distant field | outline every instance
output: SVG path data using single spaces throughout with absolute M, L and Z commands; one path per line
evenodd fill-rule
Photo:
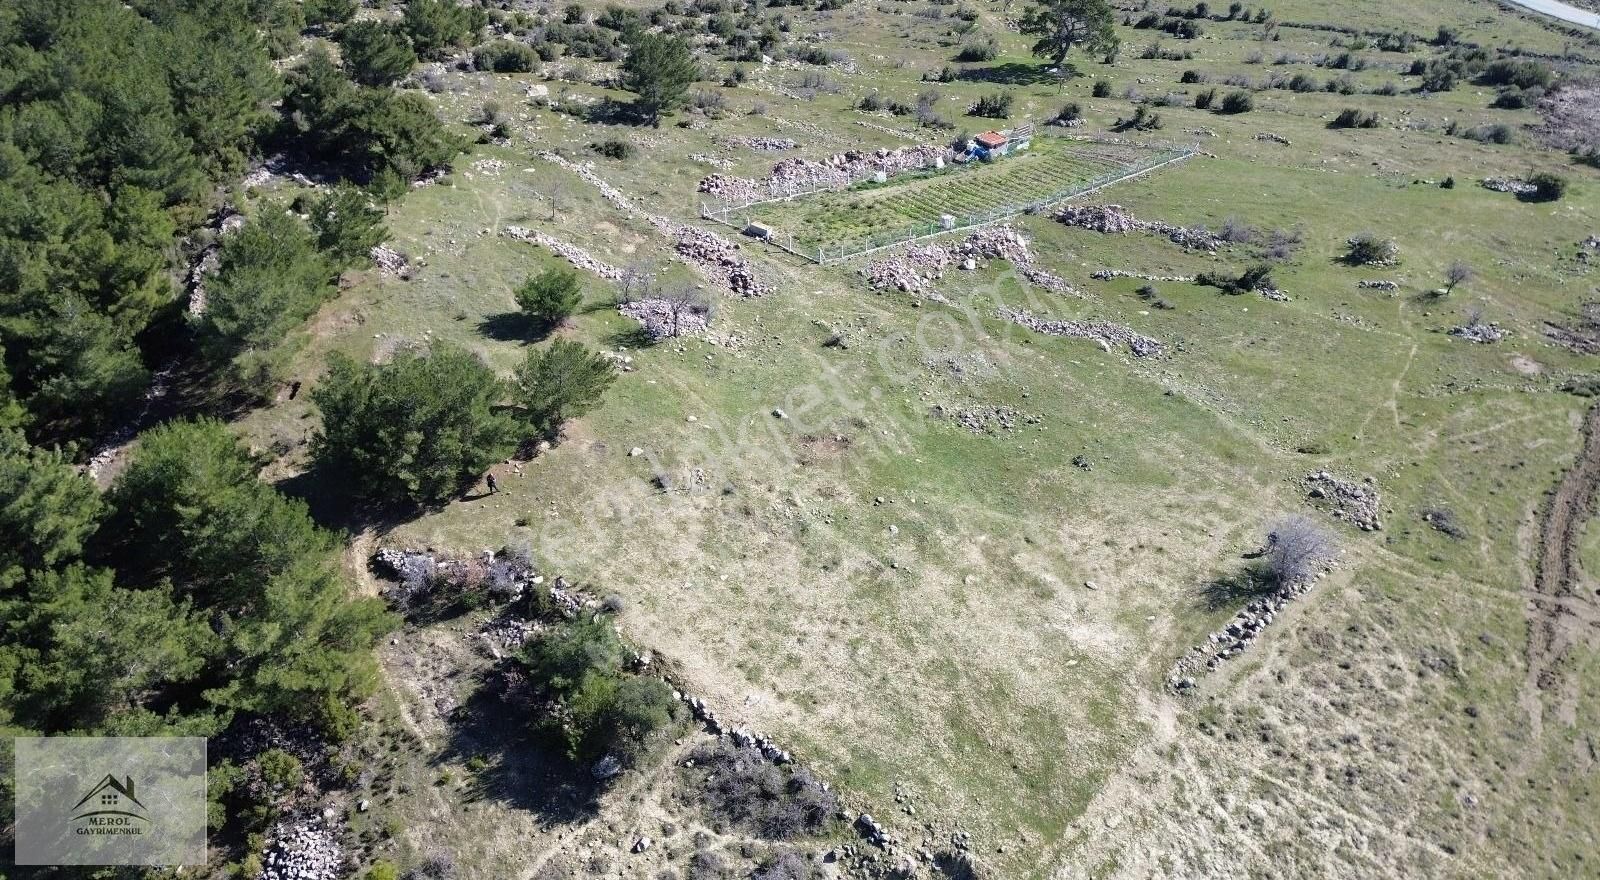
M 774 228 L 782 241 L 790 237 L 803 249 L 848 247 L 916 225 L 935 224 L 947 213 L 959 219 L 1042 200 L 1098 178 L 1158 157 L 1161 151 L 1128 145 L 1088 143 L 1041 136 L 1035 138 L 1031 150 L 987 164 L 975 164 L 908 176 L 882 184 L 864 184 L 844 191 L 821 193 L 792 200 L 755 206 L 735 216 L 740 220 L 756 220 Z

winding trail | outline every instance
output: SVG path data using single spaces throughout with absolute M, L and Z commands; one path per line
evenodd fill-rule
M 1594 510 L 1596 494 L 1600 487 L 1600 402 L 1590 407 L 1583 425 L 1583 445 L 1579 456 L 1550 497 L 1543 516 L 1532 594 L 1528 603 L 1529 639 L 1527 648 L 1528 670 L 1518 701 L 1529 715 L 1529 725 L 1536 741 L 1542 733 L 1547 694 L 1554 695 L 1556 716 L 1563 720 L 1574 718 L 1578 684 L 1559 667 L 1571 646 L 1588 635 L 1585 630 L 1600 623 L 1600 594 L 1580 590 L 1585 581 L 1577 554 L 1583 531 Z

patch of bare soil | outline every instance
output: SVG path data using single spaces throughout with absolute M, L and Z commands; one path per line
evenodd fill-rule
M 1541 101 L 1538 107 L 1544 121 L 1535 128 L 1536 137 L 1544 146 L 1560 150 L 1579 150 L 1600 146 L 1600 80 L 1586 79 L 1566 82 Z
M 1583 638 L 1586 627 L 1600 622 L 1600 609 L 1596 602 L 1600 590 L 1586 589 L 1578 557 L 1583 528 L 1594 511 L 1596 494 L 1600 487 L 1600 404 L 1591 407 L 1583 425 L 1584 443 L 1579 457 L 1560 482 L 1547 504 L 1541 529 L 1538 562 L 1529 609 L 1528 673 L 1523 692 L 1524 709 L 1528 709 L 1533 730 L 1541 730 L 1544 708 L 1541 691 L 1555 696 L 1558 718 L 1575 718 L 1576 682 L 1562 674 L 1562 662 L 1573 643 Z

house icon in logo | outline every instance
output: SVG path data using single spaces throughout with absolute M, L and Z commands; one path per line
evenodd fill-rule
M 72 821 L 100 817 L 121 816 L 148 822 L 145 805 L 138 799 L 134 780 L 129 775 L 120 780 L 108 773 L 74 805 Z

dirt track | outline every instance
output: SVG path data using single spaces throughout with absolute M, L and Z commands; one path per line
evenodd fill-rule
M 1565 679 L 1559 668 L 1571 643 L 1583 636 L 1583 629 L 1600 621 L 1600 609 L 1596 609 L 1596 595 L 1579 589 L 1585 579 L 1577 557 L 1583 530 L 1594 509 L 1596 494 L 1600 486 L 1600 402 L 1590 407 L 1583 424 L 1583 449 L 1550 498 L 1543 517 L 1533 595 L 1529 602 L 1528 676 L 1523 689 L 1523 701 L 1536 734 L 1542 727 L 1544 702 L 1538 693 L 1542 691 L 1555 696 L 1558 717 L 1571 718 L 1577 683 Z

